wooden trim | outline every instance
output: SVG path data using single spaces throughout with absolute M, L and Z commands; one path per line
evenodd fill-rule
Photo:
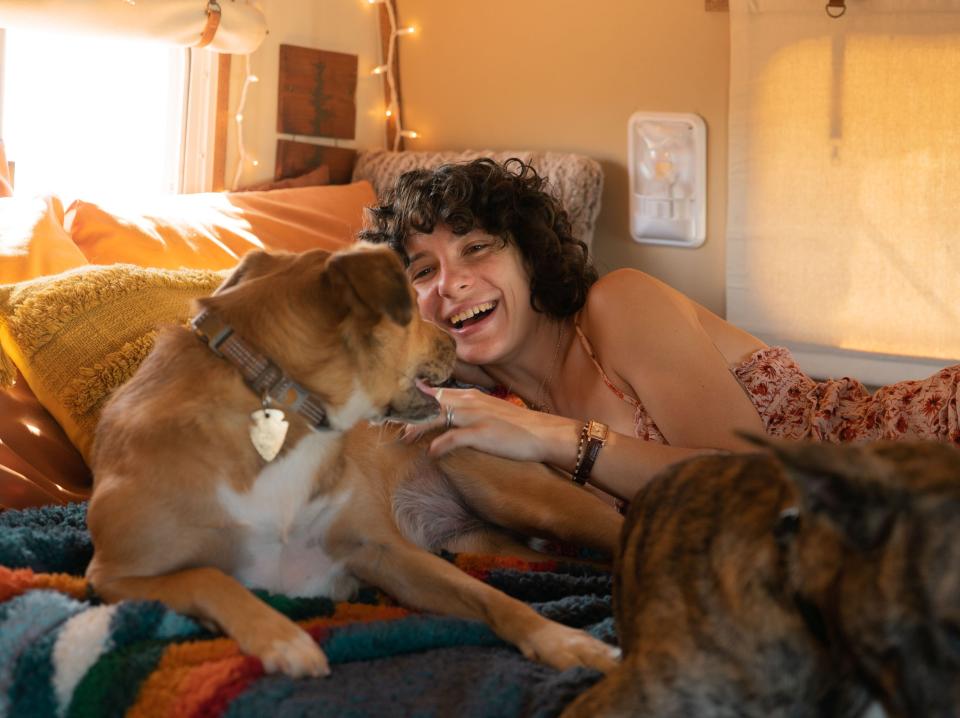
M 392 30 L 386 1 L 390 3 L 399 26 L 399 18 L 397 14 L 396 0 L 387 0 L 383 3 L 378 4 L 379 12 L 381 48 L 381 55 L 385 63 L 387 59 Z M 397 96 L 397 112 L 402 118 L 402 96 L 400 78 L 399 51 L 399 42 L 395 49 L 393 66 Z M 386 118 L 386 146 L 388 150 L 392 150 L 397 129 L 396 117 Z M 385 107 L 389 107 L 391 103 L 391 94 L 389 82 L 384 72 L 383 81 Z M 404 150 L 404 139 L 400 138 L 398 149 Z
M 216 110 L 212 185 L 214 191 L 224 191 L 225 185 L 227 142 L 229 119 L 229 107 L 231 55 L 222 52 L 219 56 L 218 69 Z
M 729 11 L 729 5 L 728 0 L 705 0 L 705 11 Z

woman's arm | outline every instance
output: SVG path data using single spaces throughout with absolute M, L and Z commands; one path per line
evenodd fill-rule
M 764 428 L 755 408 L 729 370 L 728 363 L 699 322 L 695 307 L 682 295 L 643 273 L 630 270 L 614 272 L 600 280 L 592 289 L 580 322 L 611 380 L 643 403 L 670 445 L 645 441 L 612 431 L 593 468 L 589 481 L 603 490 L 628 499 L 658 471 L 677 461 L 722 450 L 756 450 L 733 433 L 736 428 L 763 434 Z M 446 390 L 441 394 L 441 404 L 452 409 L 455 426 L 433 440 L 430 452 L 436 456 L 459 446 L 467 446 L 509 458 L 544 462 L 569 473 L 574 470 L 583 421 L 531 411 L 474 390 Z M 604 416 L 587 417 L 604 421 Z
M 683 295 L 657 280 L 637 270 L 619 270 L 603 277 L 592 289 L 581 318 L 581 326 L 611 380 L 640 401 L 670 445 L 731 450 L 756 450 L 753 446 L 738 437 L 735 430 L 764 433 L 761 417 L 728 366 L 743 357 L 727 359 L 699 320 L 696 306 Z M 750 336 L 717 318 L 717 322 L 738 337 L 736 345 L 746 347 L 742 337 Z M 752 349 L 764 346 L 756 339 Z
M 446 388 L 439 394 L 443 416 L 449 408 L 453 413 L 454 426 L 432 440 L 429 452 L 431 456 L 440 456 L 458 447 L 468 447 L 514 460 L 543 462 L 571 474 L 576 464 L 582 421 L 529 410 L 474 389 L 459 390 Z M 628 500 L 654 475 L 671 464 L 697 455 L 716 453 L 713 449 L 682 448 L 645 441 L 611 431 L 593 469 L 590 483 L 611 494 Z

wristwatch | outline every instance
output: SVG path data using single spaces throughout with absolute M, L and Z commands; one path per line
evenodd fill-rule
M 581 431 L 577 462 L 571 479 L 577 484 L 584 485 L 588 480 L 595 462 L 601 450 L 606 443 L 609 430 L 607 424 L 594 420 L 589 420 L 584 425 Z

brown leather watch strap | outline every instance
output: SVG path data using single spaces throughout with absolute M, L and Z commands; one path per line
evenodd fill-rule
M 580 485 L 584 485 L 588 480 L 600 451 L 606 443 L 608 432 L 608 426 L 602 422 L 591 420 L 585 423 L 581 431 L 577 462 L 571 480 Z

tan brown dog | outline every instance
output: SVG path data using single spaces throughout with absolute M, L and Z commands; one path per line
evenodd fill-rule
M 416 380 L 437 383 L 449 377 L 454 363 L 454 342 L 438 328 L 420 319 L 399 259 L 388 248 L 361 246 L 332 255 L 319 251 L 295 255 L 249 254 L 216 294 L 202 301 L 195 332 L 178 326 L 161 333 L 150 356 L 104 408 L 93 450 L 94 491 L 87 516 L 96 552 L 86 575 L 106 600 L 153 599 L 218 626 L 271 670 L 296 676 L 328 673 L 326 658 L 307 633 L 254 596 L 245 585 L 291 594 L 347 598 L 359 580 L 380 587 L 410 607 L 486 621 L 497 634 L 526 654 L 561 669 L 580 664 L 608 670 L 615 664 L 615 651 L 586 633 L 548 621 L 525 604 L 471 578 L 426 549 L 524 551 L 498 527 L 613 550 L 621 520 L 612 509 L 539 465 L 519 464 L 472 452 L 455 452 L 435 466 L 427 462 L 422 446 L 403 444 L 364 424 L 365 420 L 425 420 L 435 416 L 439 405 L 416 387 Z M 284 411 L 288 428 L 264 412 L 262 394 L 273 400 L 267 409 Z
M 856 446 L 819 443 L 771 442 L 777 457 L 763 454 L 698 458 L 666 470 L 636 496 L 625 523 L 613 598 L 623 654 L 623 665 L 569 706 L 564 718 L 610 716 L 673 718 L 693 716 L 791 717 L 861 716 L 871 699 L 881 701 L 889 716 L 900 718 L 956 718 L 960 709 L 960 450 L 937 443 L 883 443 Z

